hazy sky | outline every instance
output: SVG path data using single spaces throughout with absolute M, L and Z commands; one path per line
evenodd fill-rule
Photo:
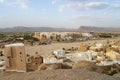
M 113 27 L 120 27 L 120 0 L 0 0 L 0 28 L 7 27 L 23 26 L 38 27 L 64 27 L 68 28 L 68 27 L 72 28 L 72 27 L 76 28 L 82 25 L 88 26 L 88 25 L 92 26 Z

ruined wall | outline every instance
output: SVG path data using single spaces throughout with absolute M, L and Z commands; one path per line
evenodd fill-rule
M 84 52 L 88 50 L 89 50 L 89 46 L 85 45 L 81 45 L 78 49 L 78 52 Z
M 38 69 L 38 65 L 39 67 L 43 62 L 43 57 L 39 56 L 35 57 L 36 56 L 31 56 L 27 57 L 27 71 L 36 71 Z
M 112 60 L 116 60 L 117 59 L 115 53 L 114 55 L 112 51 L 109 52 L 107 52 L 106 55 L 108 57 Z
M 32 36 L 40 40 L 40 32 L 35 32 L 35 34 L 36 35 Z
M 7 70 L 11 70 L 15 71 L 26 72 L 27 68 L 26 70 L 26 61 L 25 50 L 24 46 L 8 46 L 10 47 L 5 47 L 5 57 L 6 65 L 5 63 L 6 69 Z
M 92 47 L 89 49 L 96 52 L 101 52 L 102 50 L 105 54 L 106 51 L 106 48 L 102 48 Z
M 13 49 L 13 54 L 16 54 L 14 55 L 16 62 L 16 67 L 18 71 L 26 71 L 27 70 L 26 67 L 26 59 L 25 50 L 24 46 L 20 46 L 18 47 L 12 47 Z

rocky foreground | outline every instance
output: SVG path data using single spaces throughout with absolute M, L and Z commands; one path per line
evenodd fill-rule
M 44 70 L 35 72 L 23 73 L 19 73 L 13 74 L 8 76 L 0 77 L 0 80 L 120 80 L 120 78 L 110 76 L 106 75 L 93 72 L 92 72 L 85 70 L 81 69 L 83 70 L 79 69 L 81 70 L 72 70 L 70 69 L 66 70 L 62 70 L 58 69 L 60 70 Z

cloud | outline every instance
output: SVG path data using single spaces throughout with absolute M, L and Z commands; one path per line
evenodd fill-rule
M 91 0 L 52 0 L 52 2 L 50 3 L 55 4 L 58 2 L 62 2 L 60 1 L 64 2 L 66 1 L 69 2 L 82 2 L 89 1 L 93 1 Z
M 91 16 L 84 15 L 74 15 L 76 16 L 72 16 L 73 21 L 74 20 L 85 19 L 91 18 L 89 17 Z
M 66 6 L 67 5 L 61 5 L 59 8 L 59 12 L 63 12 Z
M 90 0 L 66 0 L 66 1 L 74 1 L 74 2 L 77 1 L 77 2 L 90 1 Z M 92 0 L 91 0 L 92 1 Z
M 80 4 L 69 4 L 68 3 L 67 8 L 72 8 L 77 10 L 81 10 L 85 8 L 83 4 L 79 3 Z
M 104 9 L 108 7 L 110 5 L 108 3 L 104 2 L 89 2 L 91 3 L 87 3 L 86 6 L 87 8 L 94 9 Z
M 68 10 L 67 9 L 71 10 L 75 10 L 78 11 L 91 9 L 96 10 L 100 10 L 112 7 L 114 6 L 112 6 L 108 3 L 104 2 L 88 2 L 86 3 L 76 3 L 72 4 L 74 3 L 66 4 L 59 6 L 59 11 L 62 12 Z M 120 6 L 116 6 L 116 8 L 119 8 Z M 78 0 L 80 1 L 82 0 Z M 67 10 L 65 10 L 65 9 L 66 9 Z
M 116 9 L 120 9 L 120 4 L 117 4 L 113 5 L 113 8 Z
M 18 7 L 18 6 L 25 9 L 26 8 L 28 8 L 28 4 L 26 3 L 30 0 L 10 0 L 12 1 L 8 0 L 0 0 L 0 2 L 4 2 L 6 3 L 4 4 L 8 6 Z M 6 1 L 7 2 L 5 2 L 5 1 Z
M 70 9 L 75 10 L 79 10 L 77 11 L 82 10 L 85 8 L 83 4 L 79 3 L 80 4 L 70 4 L 62 5 L 59 7 L 59 11 L 62 12 L 66 9 L 69 9 L 72 10 Z
M 8 4 L 15 7 L 20 6 L 22 8 L 28 8 L 28 6 L 27 1 L 29 0 L 16 0 L 12 2 L 8 2 Z
M 112 1 L 112 3 L 107 0 L 53 0 L 52 4 L 55 4 L 59 2 L 58 10 L 61 12 L 66 11 L 83 11 L 87 10 L 85 11 L 89 10 L 93 10 L 91 11 L 98 10 L 98 11 L 101 10 L 109 10 L 109 11 L 113 9 L 116 10 L 116 9 L 119 10 L 120 8 L 120 3 L 119 5 L 120 1 L 120 0 L 116 0 Z
M 4 3 L 5 0 L 0 0 L 0 3 Z
M 18 5 L 19 5 L 23 8 L 28 8 L 28 6 L 26 2 L 24 1 L 26 0 L 17 0 Z
M 59 2 L 64 1 L 62 0 L 52 0 L 51 4 L 53 5 Z
M 54 0 L 51 2 L 53 5 L 57 3 L 57 0 Z

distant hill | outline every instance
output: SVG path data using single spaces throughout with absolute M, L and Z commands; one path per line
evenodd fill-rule
M 77 31 L 74 29 L 60 28 L 44 27 L 28 27 L 20 26 L 16 26 L 18 27 L 8 28 L 0 28 L 0 32 L 57 32 L 55 31 L 60 32 L 64 32 L 73 31 Z
M 120 32 L 120 28 L 108 27 L 99 27 L 87 26 L 80 26 L 77 30 L 77 31 L 84 32 Z
M 60 28 L 46 27 L 31 27 L 17 26 L 18 27 L 6 28 L 0 28 L 0 32 L 71 32 L 75 31 L 86 32 L 120 32 L 120 28 L 108 27 L 101 27 L 87 26 L 81 26 L 77 29 L 65 28 Z

